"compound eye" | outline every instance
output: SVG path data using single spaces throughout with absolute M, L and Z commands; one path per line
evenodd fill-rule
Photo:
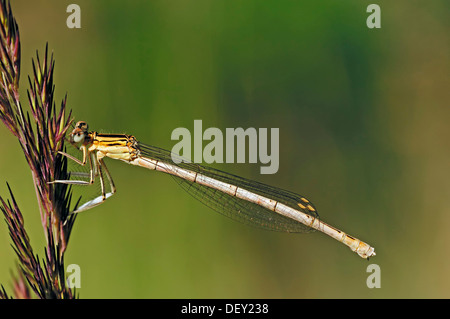
M 83 132 L 76 132 L 73 136 L 73 142 L 75 143 L 79 143 L 84 141 L 85 136 Z

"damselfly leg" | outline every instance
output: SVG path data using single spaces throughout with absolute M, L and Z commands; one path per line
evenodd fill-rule
M 94 184 L 96 178 L 99 178 L 101 189 L 101 195 L 85 203 L 70 213 L 73 214 L 78 213 L 92 208 L 101 204 L 115 193 L 116 189 L 112 178 L 102 158 L 97 155 L 96 152 L 90 152 L 84 145 L 80 148 L 83 152 L 83 159 L 81 160 L 65 152 L 58 152 L 62 155 L 73 161 L 81 166 L 85 166 L 89 162 L 89 173 L 79 172 L 70 172 L 71 176 L 82 178 L 89 178 L 89 181 L 80 179 L 66 180 L 56 180 L 52 182 L 48 184 L 58 183 L 88 186 Z M 106 192 L 105 180 L 103 174 L 103 170 L 106 175 L 110 188 L 110 192 Z

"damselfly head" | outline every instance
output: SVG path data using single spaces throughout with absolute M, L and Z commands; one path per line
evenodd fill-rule
M 70 143 L 76 144 L 81 143 L 83 143 L 88 132 L 88 125 L 87 123 L 83 121 L 78 121 L 80 122 L 77 122 L 73 131 L 71 132 L 70 137 Z
M 86 132 L 88 131 L 88 124 L 86 122 L 82 121 L 78 121 L 75 126 L 75 128 L 78 128 Z

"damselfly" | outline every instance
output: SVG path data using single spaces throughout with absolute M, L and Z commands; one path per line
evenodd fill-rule
M 152 146 L 145 145 L 139 142 L 134 136 L 122 134 L 103 134 L 88 130 L 87 122 L 79 121 L 69 137 L 70 143 L 82 150 L 82 160 L 63 152 L 59 152 L 79 164 L 85 166 L 88 162 L 89 168 L 89 181 L 83 180 L 56 180 L 51 183 L 60 183 L 80 185 L 90 185 L 94 183 L 95 179 L 99 177 L 102 194 L 77 208 L 73 213 L 78 213 L 99 205 L 116 192 L 113 180 L 103 160 L 104 157 L 120 160 L 130 164 L 153 170 L 160 171 L 172 175 L 178 183 L 192 195 L 206 205 L 227 216 L 239 221 L 267 229 L 288 232 L 306 232 L 318 230 L 348 246 L 353 251 L 363 258 L 368 258 L 375 255 L 374 248 L 366 243 L 343 232 L 321 221 L 313 204 L 306 198 L 297 194 L 193 163 L 178 160 L 174 161 L 175 155 L 168 151 Z M 109 193 L 106 189 L 105 181 L 109 182 Z

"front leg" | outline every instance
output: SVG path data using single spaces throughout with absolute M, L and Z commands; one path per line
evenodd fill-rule
M 95 180 L 95 176 L 94 171 L 97 171 L 96 167 L 93 166 L 98 164 L 96 160 L 92 160 L 91 157 L 95 157 L 95 154 L 88 151 L 86 147 L 84 145 L 79 148 L 83 151 L 83 157 L 82 161 L 81 161 L 75 157 L 69 154 L 64 152 L 58 151 L 58 153 L 74 161 L 78 164 L 82 166 L 85 166 L 87 161 L 89 161 L 90 173 L 90 180 L 89 182 L 82 180 L 55 180 L 51 182 L 48 182 L 48 184 L 53 184 L 58 183 L 76 185 L 91 185 L 93 184 Z M 77 172 L 76 175 L 80 175 Z
M 74 161 L 78 164 L 82 166 L 85 166 L 86 162 L 87 162 L 88 154 L 89 153 L 85 145 L 82 145 L 80 148 L 81 151 L 82 149 L 83 155 L 82 161 L 81 161 L 77 158 L 69 154 L 64 152 L 58 151 L 58 153 Z

